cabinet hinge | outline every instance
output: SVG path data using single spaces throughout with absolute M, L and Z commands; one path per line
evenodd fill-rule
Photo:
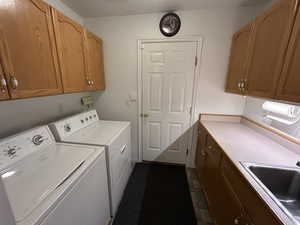
M 198 62 L 198 57 L 195 57 L 195 66 L 197 66 Z

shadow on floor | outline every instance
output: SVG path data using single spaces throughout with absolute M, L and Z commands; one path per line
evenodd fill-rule
M 127 185 L 116 216 L 112 225 L 213 225 L 213 222 L 208 212 L 207 205 L 202 191 L 202 187 L 196 175 L 195 169 L 187 169 L 183 166 L 146 163 L 137 163 L 132 173 Z

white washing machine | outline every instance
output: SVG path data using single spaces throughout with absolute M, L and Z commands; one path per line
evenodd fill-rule
M 110 214 L 107 175 L 106 168 L 105 149 L 100 147 L 57 143 L 48 127 L 44 126 L 1 140 L 0 145 L 0 172 L 5 191 L 8 197 L 9 203 L 17 225 L 107 225 L 111 219 Z
M 111 205 L 111 215 L 114 216 L 117 210 L 129 177 L 133 167 L 131 157 L 131 139 L 130 122 L 112 121 L 99 120 L 96 110 L 92 110 L 62 120 L 49 125 L 57 140 L 63 142 L 68 143 L 89 145 L 96 146 L 105 146 L 107 159 L 109 184 Z

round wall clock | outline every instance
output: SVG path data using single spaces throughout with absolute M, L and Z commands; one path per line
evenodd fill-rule
M 181 25 L 181 21 L 178 15 L 174 13 L 166 13 L 162 18 L 160 22 L 160 30 L 162 34 L 168 37 L 171 37 L 177 34 L 180 29 Z

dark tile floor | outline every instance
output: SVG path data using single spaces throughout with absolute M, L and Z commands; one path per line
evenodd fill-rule
M 214 225 L 213 219 L 211 217 L 209 213 L 207 203 L 202 190 L 203 187 L 196 174 L 196 170 L 192 168 L 186 168 L 186 171 L 190 190 L 194 208 L 196 217 L 198 225 Z

